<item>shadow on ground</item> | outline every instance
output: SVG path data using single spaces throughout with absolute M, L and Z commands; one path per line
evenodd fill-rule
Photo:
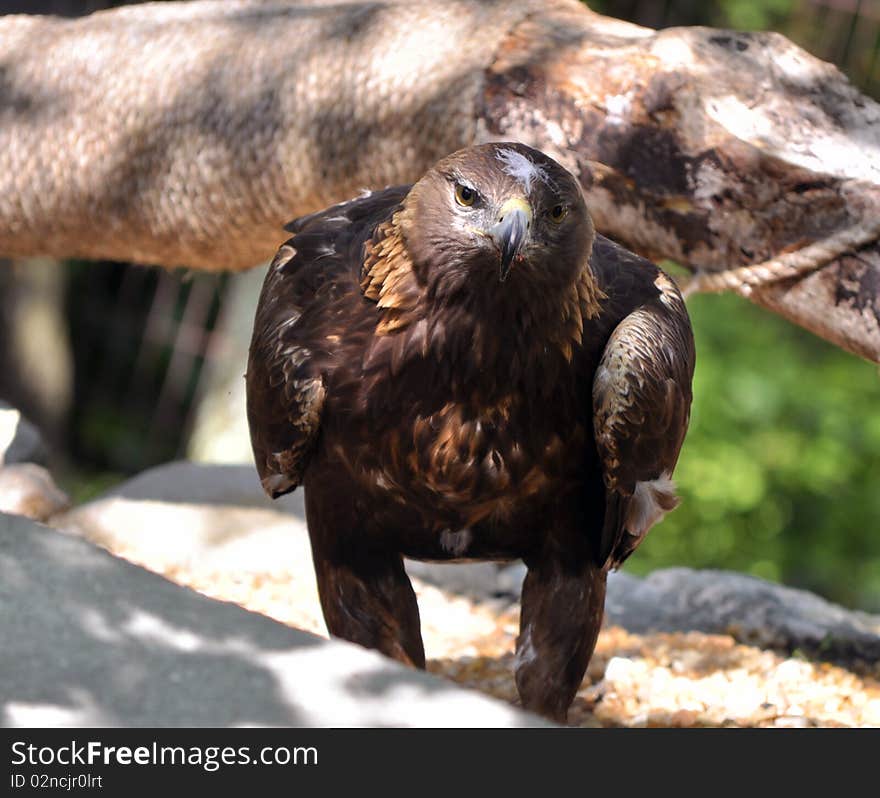
M 115 557 L 90 544 L 16 517 L 0 515 L 0 706 L 3 726 L 224 726 L 257 725 L 357 726 L 456 725 L 506 726 L 539 723 L 537 719 L 426 674 L 407 670 L 375 653 L 338 641 L 326 641 L 227 603 L 211 600 Z

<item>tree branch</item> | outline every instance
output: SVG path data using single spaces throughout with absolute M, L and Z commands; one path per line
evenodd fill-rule
M 206 0 L 122 8 L 75 20 L 17 17 L 0 18 L 0 255 L 104 258 L 211 269 L 245 268 L 269 257 L 282 239 L 281 226 L 290 219 L 372 187 L 412 181 L 437 159 L 459 147 L 490 139 L 515 138 L 545 150 L 579 175 L 599 230 L 650 258 L 673 258 L 698 273 L 697 284 L 714 284 L 708 274 L 725 272 L 752 300 L 864 357 L 880 362 L 880 253 L 874 221 L 880 217 L 880 106 L 857 92 L 834 67 L 808 55 L 777 34 L 740 34 L 697 27 L 653 31 L 597 15 L 573 0 L 451 0 L 342 4 Z

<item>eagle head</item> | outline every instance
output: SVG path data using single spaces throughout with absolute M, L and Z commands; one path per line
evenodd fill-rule
M 441 160 L 415 184 L 407 197 L 400 225 L 412 263 L 433 295 L 443 298 L 483 285 L 493 297 L 516 293 L 513 288 L 546 292 L 569 287 L 588 266 L 595 230 L 577 179 L 544 153 L 519 143 L 491 143 L 461 150 Z

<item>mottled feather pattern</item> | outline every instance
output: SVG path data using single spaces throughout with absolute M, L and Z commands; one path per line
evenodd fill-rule
M 316 214 L 301 218 L 287 226 L 295 236 L 281 246 L 269 268 L 258 306 L 248 363 L 248 414 L 257 470 L 267 492 L 274 498 L 298 487 L 320 430 L 320 422 L 326 396 L 322 364 L 334 344 L 334 330 L 328 330 L 322 339 L 314 336 L 315 301 L 335 309 L 344 330 L 346 283 L 350 283 L 348 263 L 353 250 L 356 254 L 372 231 L 360 224 L 379 208 L 393 208 L 401 198 L 400 190 L 389 189 L 379 198 L 369 193 Z M 324 313 L 329 323 L 335 323 L 332 314 Z
M 255 448 L 256 465 L 264 488 L 274 497 L 290 491 L 302 482 L 303 454 L 311 445 L 318 430 L 324 391 L 320 377 L 310 371 L 310 351 L 298 344 L 296 327 L 301 317 L 301 308 L 295 303 L 280 303 L 272 294 L 272 290 L 298 253 L 294 247 L 286 245 L 281 248 L 270 266 L 258 321 L 263 335 L 253 338 L 249 362 L 249 376 L 261 374 L 271 392 L 258 397 L 253 394 L 249 396 L 249 415 L 260 414 L 263 419 L 271 420 L 272 440 Z
M 603 465 L 603 477 L 609 495 L 601 551 L 610 566 L 617 567 L 629 556 L 655 521 L 678 504 L 670 477 L 675 467 L 688 423 L 694 362 L 693 340 L 683 301 L 671 280 L 656 269 L 655 295 L 623 318 L 611 334 L 596 371 L 593 386 L 595 442 Z

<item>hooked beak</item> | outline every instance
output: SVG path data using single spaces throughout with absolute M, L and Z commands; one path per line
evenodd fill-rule
M 500 271 L 500 282 L 505 281 L 509 273 L 513 260 L 520 251 L 528 235 L 532 218 L 532 211 L 530 205 L 525 199 L 518 197 L 507 200 L 500 209 L 498 222 L 486 232 L 498 248 L 501 254 Z

